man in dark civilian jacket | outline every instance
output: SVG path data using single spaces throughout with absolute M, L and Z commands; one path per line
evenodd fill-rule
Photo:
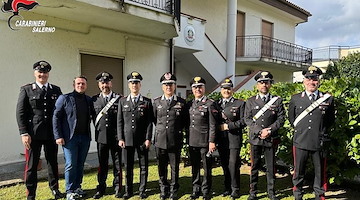
M 244 116 L 245 122 L 249 127 L 250 156 L 251 160 L 250 191 L 250 195 L 247 200 L 252 200 L 257 199 L 257 195 L 258 175 L 259 171 L 262 166 L 261 161 L 261 155 L 264 154 L 266 166 L 267 188 L 268 197 L 272 200 L 277 200 L 274 189 L 275 179 L 275 154 L 279 140 L 278 129 L 284 124 L 285 118 L 285 112 L 281 97 L 270 95 L 269 90 L 273 81 L 273 75 L 267 71 L 263 71 L 256 75 L 255 79 L 257 82 L 256 86 L 259 93 L 255 96 L 248 99 L 245 106 L 245 112 Z
M 45 156 L 48 166 L 48 176 L 49 186 L 56 200 L 64 196 L 59 191 L 58 181 L 59 179 L 57 158 L 58 148 L 54 140 L 52 125 L 52 117 L 56 99 L 62 94 L 60 89 L 58 86 L 48 83 L 49 73 L 51 66 L 47 61 L 38 61 L 33 66 L 35 79 L 35 83 L 27 84 L 21 87 L 16 110 L 16 115 L 22 142 L 25 147 L 25 156 L 26 160 L 25 175 L 25 183 L 27 190 L 27 200 L 34 200 L 36 195 L 37 181 L 37 167 L 39 162 L 42 146 L 44 146 Z
M 95 117 L 95 113 L 92 98 L 84 94 L 87 88 L 87 80 L 85 76 L 79 76 L 74 79 L 73 83 L 74 91 L 70 93 L 60 96 L 56 102 L 53 118 L 54 137 L 57 144 L 62 145 L 65 159 L 65 178 L 67 195 L 66 196 L 67 200 L 73 200 L 83 197 L 87 194 L 81 188 L 84 166 L 90 145 L 91 137 L 90 123 Z
M 183 140 L 183 129 L 184 129 L 188 119 L 188 111 L 185 106 L 186 106 L 185 100 L 175 95 L 176 83 L 176 77 L 170 73 L 166 73 L 159 79 L 162 84 L 163 95 L 154 99 L 153 107 L 154 113 L 154 121 L 156 126 L 154 140 L 154 144 L 156 148 L 156 152 L 158 163 L 159 182 L 161 194 L 160 195 L 160 199 L 165 199 L 169 197 L 172 200 L 177 199 L 177 192 L 179 188 L 179 171 L 180 157 Z M 167 178 L 168 164 L 169 162 L 171 169 L 171 180 L 169 185 Z
M 216 105 L 214 101 L 209 99 L 205 96 L 205 85 L 206 83 L 204 79 L 200 77 L 194 77 L 190 83 L 195 99 L 187 103 L 187 107 L 189 110 L 190 122 L 186 132 L 188 138 L 190 159 L 192 167 L 192 190 L 191 199 L 197 199 L 202 191 L 203 199 L 211 199 L 212 175 L 212 161 L 211 154 L 216 148 L 215 144 L 216 126 L 217 125 L 216 120 L 218 116 L 218 110 L 216 109 Z M 205 173 L 201 184 L 200 173 L 201 163 Z
M 127 76 L 128 84 L 130 91 L 129 95 L 120 99 L 118 109 L 118 120 L 117 118 L 119 146 L 123 149 L 123 159 L 126 170 L 126 181 L 124 199 L 127 199 L 133 196 L 133 179 L 134 157 L 135 151 L 136 149 L 139 160 L 140 170 L 140 178 L 139 195 L 141 199 L 145 199 L 147 197 L 146 192 L 146 188 L 148 173 L 148 154 L 151 143 L 152 135 L 153 111 L 151 99 L 145 97 L 140 94 L 141 83 L 142 77 L 139 73 L 134 71 Z
M 324 149 L 324 144 L 330 140 L 328 135 L 329 127 L 334 123 L 335 117 L 334 98 L 329 94 L 324 94 L 318 90 L 320 83 L 319 77 L 322 73 L 321 69 L 311 65 L 308 69 L 303 71 L 304 78 L 303 82 L 305 89 L 303 92 L 293 95 L 290 101 L 289 110 L 289 121 L 294 129 L 293 144 L 294 167 L 293 182 L 293 193 L 296 200 L 301 200 L 303 195 L 303 185 L 307 161 L 310 156 L 314 166 L 315 174 L 313 186 L 316 200 L 324 200 L 327 187 L 326 170 L 326 155 Z
M 219 110 L 220 121 L 219 130 L 216 136 L 216 141 L 220 156 L 221 164 L 223 169 L 224 175 L 224 184 L 225 190 L 222 196 L 224 197 L 230 195 L 234 199 L 240 197 L 240 151 L 242 144 L 242 130 L 245 126 L 244 119 L 245 102 L 236 98 L 232 97 L 233 93 L 233 82 L 229 79 L 225 79 L 221 84 L 221 94 L 222 98 L 217 102 Z
M 98 159 L 99 160 L 98 175 L 97 174 L 98 182 L 97 191 L 93 197 L 94 199 L 98 199 L 102 197 L 105 193 L 106 187 L 106 181 L 108 173 L 109 165 L 109 151 L 111 154 L 113 166 L 113 173 L 114 177 L 113 182 L 113 187 L 115 191 L 115 198 L 121 198 L 122 180 L 121 157 L 121 149 L 118 145 L 117 132 L 117 121 L 118 103 L 121 96 L 118 94 L 112 91 L 112 82 L 113 76 L 109 73 L 104 71 L 98 74 L 96 78 L 101 93 L 93 96 L 94 106 L 96 114 L 95 127 L 95 139 L 97 143 Z

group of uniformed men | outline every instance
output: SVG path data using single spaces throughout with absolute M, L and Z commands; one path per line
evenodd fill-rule
M 191 199 L 196 199 L 202 196 L 204 200 L 211 199 L 212 176 L 211 172 L 213 152 L 218 149 L 224 174 L 224 192 L 222 196 L 230 196 L 235 199 L 240 197 L 240 152 L 242 144 L 242 131 L 244 127 L 249 126 L 250 156 L 251 160 L 250 193 L 248 200 L 257 199 L 258 174 L 262 167 L 261 160 L 262 154 L 265 159 L 268 197 L 273 200 L 277 199 L 274 188 L 275 176 L 275 154 L 280 141 L 278 131 L 285 121 L 285 112 L 282 99 L 269 93 L 274 78 L 270 72 L 264 71 L 255 76 L 258 94 L 250 98 L 245 102 L 233 97 L 233 82 L 226 78 L 221 84 L 221 100 L 214 101 L 205 96 L 205 80 L 201 77 L 194 77 L 190 83 L 194 99 L 188 102 L 175 94 L 177 77 L 170 73 L 165 73 L 160 79 L 163 95 L 153 100 L 140 95 L 142 76 L 137 72 L 132 72 L 127 77 L 130 94 L 124 97 L 112 91 L 112 75 L 107 72 L 101 72 L 96 77 L 101 94 L 93 96 L 91 102 L 85 102 L 89 98 L 85 94 L 87 81 L 86 77 L 80 76 L 74 79 L 74 92 L 62 96 L 60 88 L 47 82 L 51 65 L 45 61 L 39 61 L 33 65 L 36 82 L 21 87 L 17 108 L 17 119 L 22 140 L 26 150 L 25 182 L 27 190 L 27 199 L 35 199 L 37 182 L 37 167 L 42 146 L 44 146 L 45 155 L 48 165 L 49 185 L 56 200 L 64 197 L 58 186 L 57 144 L 62 145 L 65 156 L 66 199 L 72 200 L 84 196 L 85 192 L 81 188 L 83 167 L 89 147 L 88 142 L 83 147 L 83 137 L 90 140 L 89 122 L 93 120 L 95 127 L 95 139 L 97 143 L 99 166 L 97 178 L 98 184 L 94 198 L 99 199 L 105 194 L 108 169 L 109 151 L 112 156 L 115 197 L 127 199 L 133 197 L 133 172 L 135 150 L 138 157 L 140 169 L 139 197 L 145 200 L 148 171 L 148 154 L 151 143 L 155 146 L 158 167 L 160 194 L 160 199 L 176 199 L 179 186 L 179 166 L 184 133 L 186 142 L 189 146 L 189 152 L 192 169 L 192 188 Z M 314 190 L 316 199 L 325 199 L 324 194 L 326 190 L 325 155 L 321 152 L 322 147 L 329 139 L 327 128 L 334 122 L 334 104 L 331 95 L 318 92 L 319 77 L 322 73 L 319 68 L 311 66 L 303 72 L 305 91 L 292 97 L 289 108 L 289 120 L 294 129 L 293 149 L 294 159 L 293 192 L 296 200 L 302 199 L 305 168 L 308 157 L 312 157 L 315 171 Z M 125 167 L 125 187 L 122 189 L 122 161 Z M 169 163 L 171 168 L 171 179 L 167 180 Z M 69 135 L 65 133 L 69 126 L 73 127 Z M 202 181 L 200 175 L 201 165 L 204 170 Z M 155 128 L 153 135 L 153 124 Z

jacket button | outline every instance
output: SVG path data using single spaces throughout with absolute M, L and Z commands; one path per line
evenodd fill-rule
M 309 120 L 310 124 L 312 121 L 313 120 Z
M 132 129 L 134 129 L 134 126 L 132 126 Z
M 311 127 L 308 127 L 308 129 L 311 129 Z

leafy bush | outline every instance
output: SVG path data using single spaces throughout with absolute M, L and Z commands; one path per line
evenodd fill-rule
M 351 77 L 356 78 L 360 76 L 360 52 L 356 52 L 348 55 L 347 56 L 342 58 L 338 61 L 333 64 L 335 65 L 329 65 L 326 73 L 323 77 L 327 79 L 338 77 L 338 78 L 342 78 Z
M 360 174 L 360 124 L 359 120 L 360 102 L 360 78 L 336 78 L 328 80 L 322 80 L 319 90 L 323 92 L 328 92 L 333 95 L 335 99 L 336 113 L 335 123 L 329 130 L 331 141 L 326 148 L 328 151 L 328 165 L 327 169 L 330 180 L 330 183 L 340 184 L 345 179 L 351 179 Z M 293 160 L 292 155 L 292 141 L 293 131 L 287 119 L 284 125 L 279 131 L 281 139 L 278 150 L 277 157 L 292 167 Z M 280 82 L 273 85 L 270 92 L 283 98 L 286 111 L 292 95 L 304 91 L 302 83 L 284 83 Z M 248 130 L 245 128 L 243 136 L 243 147 L 240 154 L 243 162 L 249 162 L 249 155 Z M 257 93 L 255 89 L 251 90 L 245 90 L 235 93 L 234 97 L 245 100 Z M 208 96 L 215 100 L 220 98 L 220 93 L 213 93 Z

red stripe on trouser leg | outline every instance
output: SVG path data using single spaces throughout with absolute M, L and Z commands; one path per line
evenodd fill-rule
M 293 186 L 292 190 L 295 191 L 297 190 L 297 187 L 295 186 Z
M 294 145 L 292 149 L 293 151 L 293 160 L 294 170 L 293 177 L 295 177 L 296 171 L 296 148 Z
M 327 191 L 328 187 L 327 182 L 327 175 L 326 171 L 327 165 L 327 160 L 328 159 L 324 158 L 323 171 L 323 177 L 322 184 L 325 191 Z
M 25 163 L 26 161 L 25 166 L 24 177 L 24 181 L 26 184 L 27 178 L 28 163 L 29 161 L 29 149 L 28 151 L 25 147 Z M 26 196 L 28 196 L 29 192 L 27 188 L 26 191 Z

